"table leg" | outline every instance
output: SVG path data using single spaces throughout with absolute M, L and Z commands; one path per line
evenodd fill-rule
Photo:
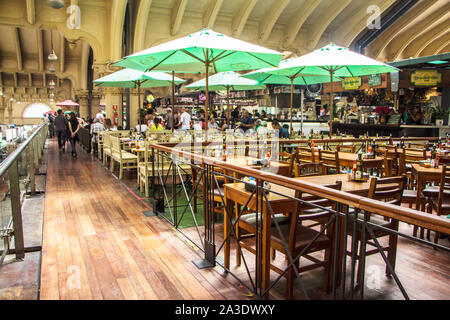
M 271 215 L 267 206 L 266 200 L 264 201 L 263 208 L 262 235 L 261 239 L 262 243 L 262 253 L 261 251 L 262 259 L 261 267 L 262 269 L 262 285 L 261 283 L 262 293 L 263 293 L 267 290 L 270 284 L 270 258 L 271 236 Z M 267 298 L 270 296 L 266 293 L 263 298 Z
M 233 211 L 233 201 L 227 197 L 227 190 L 225 187 L 224 194 L 225 202 L 226 206 L 226 210 L 224 212 L 224 239 L 228 238 L 226 239 L 224 243 L 224 264 L 225 268 L 229 270 L 230 268 L 230 237 L 227 238 L 228 233 L 231 231 L 231 223 L 230 225 L 229 220 L 228 213 L 234 212 Z

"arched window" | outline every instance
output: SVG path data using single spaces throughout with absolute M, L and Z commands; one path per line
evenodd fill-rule
M 51 108 L 45 104 L 41 103 L 32 103 L 26 107 L 23 113 L 23 118 L 43 118 L 44 114 L 49 111 L 51 111 Z

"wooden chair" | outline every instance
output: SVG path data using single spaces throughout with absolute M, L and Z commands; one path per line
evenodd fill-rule
M 149 178 L 153 176 L 153 164 L 151 160 L 152 155 L 152 151 L 149 147 L 149 143 L 145 143 L 144 147 L 145 149 L 144 154 L 144 158 L 140 159 L 138 156 L 137 178 L 140 190 L 141 193 L 145 193 L 145 197 L 149 197 Z
M 111 136 L 110 138 L 111 142 L 111 158 L 110 171 L 113 172 L 114 170 L 114 162 L 117 162 L 119 165 L 119 179 L 122 179 L 123 175 L 123 170 L 128 170 L 137 169 L 137 165 L 138 159 L 137 155 L 135 155 L 122 149 L 120 138 Z
M 290 213 L 290 223 L 279 226 L 284 239 L 287 241 L 287 250 L 283 243 L 282 239 L 277 227 L 274 224 L 271 229 L 271 249 L 279 252 L 285 255 L 286 264 L 289 265 L 288 252 L 294 260 L 305 248 L 320 232 L 312 228 L 312 227 L 318 224 L 323 225 L 330 219 L 330 211 L 318 208 L 304 203 L 296 202 L 294 213 Z M 308 260 L 313 263 L 311 264 L 300 266 L 300 258 L 295 261 L 299 274 L 311 270 L 318 268 L 324 268 L 324 289 L 327 293 L 330 287 L 331 277 L 331 252 L 334 228 L 332 226 L 326 232 L 319 236 L 311 246 L 300 256 Z M 296 192 L 296 198 L 316 204 L 329 209 L 334 209 L 335 205 L 333 201 L 302 192 Z M 292 266 L 285 275 L 287 279 L 287 290 L 286 295 L 289 300 L 293 297 L 293 288 L 296 275 Z M 334 184 L 325 186 L 331 188 L 340 190 L 342 185 L 342 181 L 338 181 Z M 311 253 L 324 251 L 324 259 L 321 260 L 316 257 L 311 256 Z M 271 269 L 282 275 L 283 271 L 271 263 Z M 309 226 L 302 225 L 302 221 L 312 221 L 317 223 Z
M 450 165 L 450 155 L 439 155 L 439 164 L 442 165 Z
M 294 166 L 294 163 L 296 159 L 296 155 L 295 153 L 279 152 L 279 162 L 289 164 L 289 168 L 288 170 L 287 177 L 292 177 L 293 170 Z
M 302 147 L 300 146 L 296 148 L 296 162 L 299 163 L 305 163 L 316 162 L 316 156 L 317 158 L 316 151 L 314 148 L 306 147 Z
M 296 163 L 295 166 L 295 177 L 313 176 L 324 175 L 326 174 L 326 169 L 321 161 L 317 163 L 304 163 L 300 164 Z
M 319 157 L 319 162 L 322 162 L 325 169 L 326 174 L 334 173 L 338 174 L 340 173 L 339 154 L 337 151 L 330 151 L 322 150 L 318 149 Z
M 108 158 L 111 160 L 112 151 L 111 146 L 111 135 L 107 134 L 108 133 L 103 133 L 103 141 L 102 156 L 103 164 L 106 168 L 107 164 Z
M 428 197 L 428 209 L 427 211 L 431 214 L 433 210 L 435 211 L 438 216 L 443 215 L 450 215 L 450 166 L 443 166 L 442 171 L 440 183 L 438 197 Z M 435 231 L 434 243 L 438 243 L 439 233 Z M 429 238 L 429 231 L 428 236 Z
M 370 184 L 368 197 L 375 200 L 383 201 L 390 204 L 399 205 L 401 204 L 403 191 L 406 183 L 406 176 L 398 176 L 396 177 L 379 178 L 373 177 L 370 180 Z M 376 238 L 385 237 L 385 236 L 389 237 L 389 241 L 388 246 L 383 247 L 382 249 L 387 252 L 387 258 L 393 269 L 395 268 L 397 241 L 398 236 L 378 228 L 373 228 L 373 231 Z M 357 285 L 360 285 L 362 281 L 362 259 L 363 255 L 362 236 L 362 223 L 357 223 L 356 240 L 359 244 L 359 252 L 356 256 L 358 260 Z M 368 222 L 386 228 L 396 231 L 398 231 L 398 221 L 394 219 L 384 220 L 382 216 L 368 213 Z M 354 215 L 352 212 L 349 216 L 349 228 L 348 235 L 353 236 L 353 223 Z M 365 235 L 366 243 L 371 246 L 375 247 L 375 243 L 371 239 L 370 235 L 366 230 Z M 367 256 L 375 254 L 379 252 L 377 248 L 370 250 L 367 247 L 365 254 Z M 364 214 L 359 212 L 358 220 L 364 220 Z M 386 274 L 390 274 L 389 270 L 386 266 Z M 351 256 L 351 252 L 346 253 Z
M 346 145 L 340 144 L 341 145 L 336 145 L 336 151 L 339 152 L 346 152 L 355 153 L 355 146 L 354 144 L 350 145 Z
M 406 162 L 409 163 L 420 163 L 420 161 L 428 159 L 426 154 L 427 150 L 426 148 L 421 149 L 413 148 L 405 148 L 405 152 Z

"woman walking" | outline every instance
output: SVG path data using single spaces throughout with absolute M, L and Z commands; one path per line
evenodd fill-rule
M 80 128 L 79 123 L 76 116 L 74 112 L 73 112 L 71 113 L 70 114 L 70 118 L 68 124 L 70 133 L 69 138 L 70 143 L 71 147 L 72 156 L 76 158 L 77 156 L 76 147 L 76 143 L 79 139 L 77 134 Z

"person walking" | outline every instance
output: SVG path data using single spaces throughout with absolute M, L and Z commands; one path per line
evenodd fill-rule
M 73 157 L 75 158 L 77 157 L 76 146 L 76 142 L 79 141 L 78 134 L 77 134 L 80 128 L 80 126 L 77 117 L 76 117 L 74 112 L 70 112 L 70 118 L 68 124 L 70 133 L 69 140 L 71 147 L 71 152 Z
M 59 150 L 65 151 L 66 134 L 67 122 L 66 118 L 64 116 L 61 109 L 57 110 L 57 115 L 54 121 L 54 124 L 56 133 L 58 140 L 58 144 Z
M 186 112 L 186 110 L 184 106 L 181 109 L 180 124 L 179 130 L 186 131 L 186 130 L 190 130 L 191 118 L 190 114 Z

